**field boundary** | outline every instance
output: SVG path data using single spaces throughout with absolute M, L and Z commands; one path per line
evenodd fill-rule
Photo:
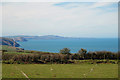
M 84 74 L 83 74 L 85 78 L 89 75 L 87 74 L 90 74 L 92 71 L 93 73 L 93 71 L 97 65 L 96 63 L 90 70 L 88 73 Z
M 26 75 L 28 74 L 26 74 L 16 66 L 15 66 L 17 70 L 18 70 L 29 80 L 31 79 Z

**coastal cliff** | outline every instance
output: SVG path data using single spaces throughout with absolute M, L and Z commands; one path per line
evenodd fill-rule
M 12 39 L 8 38 L 0 37 L 0 45 L 5 45 L 9 46 L 18 47 L 20 46 L 17 42 Z

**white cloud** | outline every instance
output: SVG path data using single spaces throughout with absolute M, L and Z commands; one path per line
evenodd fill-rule
M 55 3 L 10 3 L 3 6 L 3 34 L 6 35 L 11 35 L 16 34 L 16 35 L 20 34 L 33 35 L 46 35 L 50 34 L 66 36 L 85 37 L 117 37 L 117 23 L 118 25 L 117 18 L 117 11 L 107 12 L 101 9 L 94 9 L 95 7 L 104 6 L 112 3 L 94 3 L 96 4 L 86 6 L 87 2 L 84 6 L 81 2 L 78 7 L 69 9 L 64 7 L 54 6 Z M 67 5 L 66 7 L 68 7 Z
M 110 2 L 95 2 L 97 3 L 93 4 L 94 5 L 90 7 L 93 8 L 101 7 L 108 6 L 114 3 Z

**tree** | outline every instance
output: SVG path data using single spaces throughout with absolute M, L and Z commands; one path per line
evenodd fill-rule
M 64 48 L 60 50 L 60 53 L 63 54 L 70 54 L 70 49 L 68 48 Z
M 82 48 L 80 48 L 82 49 L 78 51 L 78 54 L 87 53 L 87 50 Z
M 78 55 L 79 53 L 83 59 L 85 58 L 87 51 L 86 49 L 80 48 L 82 49 L 78 51 Z

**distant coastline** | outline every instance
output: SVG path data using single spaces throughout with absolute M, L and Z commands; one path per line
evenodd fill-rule
M 13 41 L 9 43 L 9 40 L 7 45 L 6 43 L 4 44 L 0 43 L 3 45 L 6 45 L 15 47 L 24 48 L 26 50 L 44 51 L 45 52 L 53 52 L 58 53 L 60 49 L 61 49 L 65 47 L 70 48 L 72 53 L 76 53 L 78 49 L 79 50 L 81 48 L 87 49 L 89 51 L 106 51 L 117 52 L 118 50 L 118 39 L 116 38 L 81 38 L 69 37 L 65 37 L 53 35 L 37 36 L 24 36 L 18 35 L 20 36 L 4 36 L 6 37 L 2 40 L 6 39 L 11 40 Z
M 116 38 L 94 38 L 90 37 L 92 38 L 88 37 L 66 37 L 55 35 L 49 35 L 37 36 L 23 35 L 19 35 L 15 36 L 4 36 L 2 37 L 11 38 L 18 42 L 21 41 L 26 41 L 32 39 L 39 40 L 43 39 L 43 40 L 56 39 L 118 39 Z

